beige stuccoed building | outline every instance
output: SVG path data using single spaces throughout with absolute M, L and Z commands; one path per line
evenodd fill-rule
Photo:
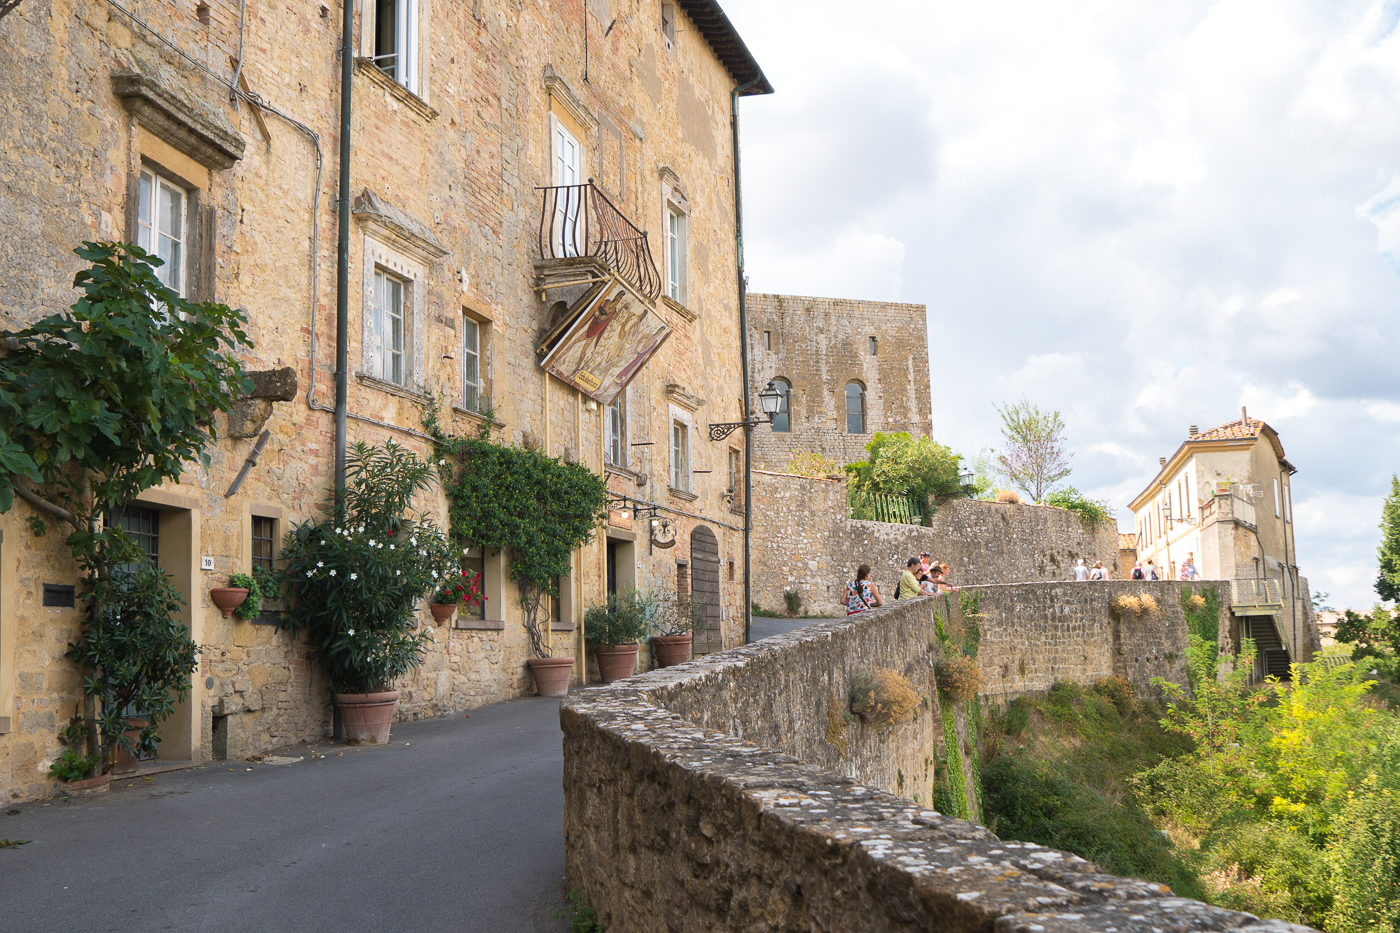
M 711 443 L 705 426 L 743 418 L 737 206 L 737 98 L 772 90 L 744 43 L 712 0 L 543 4 L 361 0 L 354 9 L 348 261 L 348 441 L 398 441 L 427 454 L 420 414 L 435 399 L 452 431 L 474 432 L 494 410 L 493 438 L 583 464 L 605 476 L 620 501 L 594 542 L 577 551 L 550 620 L 553 652 L 576 656 L 575 681 L 585 678 L 582 611 L 614 586 L 695 587 L 711 619 L 696 648 L 709 651 L 742 641 L 744 515 L 729 478 L 743 468 L 744 432 Z M 180 255 L 163 273 L 187 295 L 246 308 L 254 347 L 245 365 L 268 375 L 220 428 L 208 471 L 191 466 L 178 483 L 146 492 L 118 515 L 171 575 L 188 602 L 184 618 L 202 651 L 191 697 L 161 729 L 160 760 L 146 767 L 239 757 L 328 733 L 332 714 L 324 680 L 304 645 L 274 630 L 275 610 L 252 623 L 223 618 L 207 594 L 232 574 L 275 563 L 287 529 L 320 513 L 333 477 L 341 24 L 340 3 L 240 4 L 234 0 L 26 0 L 0 21 L 0 100 L 11 124 L 0 147 L 0 200 L 7 218 L 0 256 L 12 273 L 0 287 L 0 326 L 14 328 L 71 305 L 80 240 L 160 240 Z M 26 530 L 27 506 L 18 504 L 0 518 L 0 793 L 12 800 L 49 793 L 48 763 L 60 752 L 56 732 L 80 704 L 79 673 L 63 654 L 80 627 L 81 611 L 44 596 L 80 583 L 59 535 L 36 538 Z M 489 609 L 441 628 L 423 666 L 399 684 L 401 718 L 439 714 L 531 693 L 526 632 L 504 555 L 474 552 L 469 559 L 484 572 Z M 653 339 L 623 372 L 595 373 L 563 352 L 568 327 L 595 286 L 648 322 Z
M 1161 458 L 1159 473 L 1130 504 L 1135 520 L 1136 559 L 1147 568 L 1149 561 L 1163 579 L 1187 579 L 1188 563 L 1195 568 L 1195 578 L 1231 581 L 1232 640 L 1253 637 L 1259 650 L 1255 673 L 1288 677 L 1288 663 L 1310 660 L 1321 647 L 1307 580 L 1300 575 L 1295 546 L 1291 480 L 1297 469 L 1287 460 L 1278 432 L 1242 408 L 1240 419 L 1201 432 L 1191 425 L 1187 438 L 1170 458 Z

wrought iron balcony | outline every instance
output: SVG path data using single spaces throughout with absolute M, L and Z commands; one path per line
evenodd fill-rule
M 600 261 L 647 300 L 653 302 L 661 295 L 661 279 L 649 249 L 648 236 L 623 215 L 590 180 L 587 184 L 538 188 L 544 194 L 539 231 L 539 247 L 543 260 L 592 259 Z

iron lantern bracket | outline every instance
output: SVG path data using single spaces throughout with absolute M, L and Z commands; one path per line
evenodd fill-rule
M 725 423 L 714 423 L 708 425 L 709 437 L 712 442 L 722 441 L 737 429 L 742 428 L 748 429 L 758 425 L 771 423 L 771 418 Z

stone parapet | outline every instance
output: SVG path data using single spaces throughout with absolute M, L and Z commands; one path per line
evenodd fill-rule
M 825 729 L 828 679 L 856 664 L 906 667 L 925 646 L 909 636 L 933 630 L 935 600 L 918 600 L 844 621 L 825 623 L 601 688 L 578 691 L 563 702 L 566 874 L 609 931 L 868 931 L 974 929 L 1007 933 L 1215 931 L 1283 932 L 1307 929 L 1176 897 L 1161 884 L 1109 876 L 1084 859 L 1027 843 L 1006 843 L 975 823 L 951 818 L 851 776 L 803 760 L 789 752 Z M 916 721 L 851 754 L 846 771 L 858 772 L 901 742 L 916 738 Z M 693 717 L 725 725 L 713 729 Z

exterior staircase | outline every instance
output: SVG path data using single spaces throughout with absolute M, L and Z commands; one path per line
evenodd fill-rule
M 1250 619 L 1248 625 L 1249 635 L 1254 641 L 1259 654 L 1255 670 L 1261 670 L 1264 676 L 1276 677 L 1282 681 L 1289 681 L 1291 677 L 1289 652 L 1280 639 L 1273 617 L 1256 616 Z

